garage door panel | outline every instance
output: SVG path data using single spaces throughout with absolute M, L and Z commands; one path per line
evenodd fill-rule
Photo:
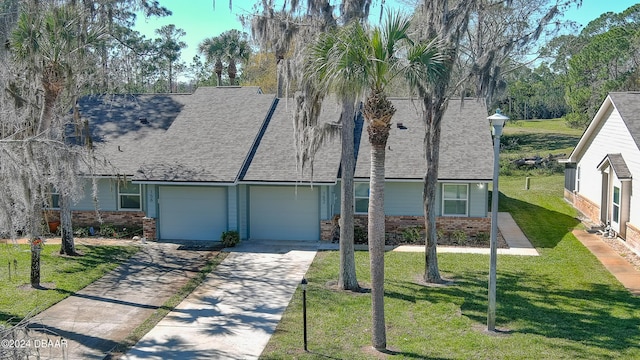
M 227 229 L 226 202 L 226 188 L 198 187 L 160 186 L 160 212 L 159 216 L 160 228 L 160 238 L 165 239 L 198 240 L 219 240 L 221 233 Z
M 297 192 L 295 188 L 284 186 L 260 186 L 250 188 L 250 238 L 264 240 L 319 240 L 319 188 L 298 187 Z

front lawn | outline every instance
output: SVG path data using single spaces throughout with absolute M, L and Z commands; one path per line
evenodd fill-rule
M 35 290 L 30 287 L 30 256 L 29 245 L 0 244 L 0 326 L 14 324 L 18 322 L 28 315 L 34 315 L 56 303 L 98 279 L 137 252 L 139 248 L 134 246 L 86 246 L 78 245 L 77 249 L 85 254 L 82 257 L 65 257 L 58 255 L 60 245 L 46 245 L 41 254 L 41 284 L 50 290 Z M 17 274 L 14 265 L 17 264 Z
M 428 287 L 419 283 L 424 269 L 424 254 L 387 252 L 386 262 L 385 302 L 388 346 L 396 355 L 380 356 L 370 350 L 370 295 L 333 291 L 327 284 L 337 279 L 339 252 L 323 252 L 318 254 L 307 275 L 309 282 L 307 293 L 308 305 L 309 353 L 303 352 L 301 290 L 297 291 L 274 335 L 262 355 L 263 359 L 370 359 L 375 357 L 394 359 L 579 359 L 640 358 L 640 298 L 632 297 L 599 262 L 569 231 L 578 224 L 575 211 L 562 198 L 562 175 L 532 177 L 530 190 L 524 190 L 524 177 L 501 177 L 500 211 L 509 211 L 540 253 L 539 257 L 510 256 L 502 255 L 498 257 L 497 302 L 497 328 L 502 331 L 497 334 L 486 334 L 488 256 L 468 254 L 439 254 L 439 265 L 443 276 L 453 281 L 453 286 Z M 358 252 L 356 256 L 359 282 L 369 284 L 368 252 Z

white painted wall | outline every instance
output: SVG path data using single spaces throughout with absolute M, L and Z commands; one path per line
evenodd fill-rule
M 595 203 L 601 205 L 601 172 L 597 169 L 597 165 L 602 161 L 607 154 L 614 153 L 621 153 L 631 173 L 640 175 L 640 152 L 624 123 L 617 110 L 613 109 L 604 115 L 605 119 L 596 130 L 596 134 L 587 146 L 582 154 L 578 154 L 578 160 L 577 164 L 580 168 L 580 194 Z M 640 183 L 639 179 L 634 179 L 632 187 L 630 223 L 640 224 L 640 197 L 632 195 L 640 192 Z

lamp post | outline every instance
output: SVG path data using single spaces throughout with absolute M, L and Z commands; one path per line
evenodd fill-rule
M 496 278 L 497 256 L 497 233 L 498 225 L 497 221 L 498 205 L 498 189 L 499 167 L 500 138 L 504 124 L 509 118 L 501 113 L 498 108 L 495 113 L 487 118 L 493 128 L 494 140 L 494 164 L 493 173 L 492 200 L 491 211 L 492 209 L 491 222 L 490 249 L 490 270 L 488 288 L 488 304 L 487 327 L 488 331 L 495 331 L 496 305 Z
M 307 319 L 306 298 L 306 290 L 308 282 L 307 282 L 306 278 L 303 278 L 301 282 L 301 286 L 303 294 L 303 327 L 304 347 L 304 351 L 308 353 L 307 338 Z

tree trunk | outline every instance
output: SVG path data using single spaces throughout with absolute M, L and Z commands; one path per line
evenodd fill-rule
M 442 278 L 438 269 L 438 256 L 437 252 L 438 238 L 436 226 L 436 191 L 438 187 L 438 171 L 439 155 L 438 151 L 440 140 L 440 126 L 434 128 L 433 122 L 429 122 L 425 139 L 425 150 L 427 162 L 427 171 L 424 177 L 424 190 L 422 193 L 422 200 L 424 207 L 424 214 L 426 234 L 427 238 L 425 242 L 426 246 L 425 253 L 425 260 L 426 264 L 424 276 L 424 281 L 431 283 L 438 283 L 442 282 Z
M 371 283 L 372 303 L 372 344 L 375 349 L 380 350 L 386 350 L 386 336 L 384 306 L 384 257 L 385 235 L 384 193 L 385 173 L 385 148 L 386 144 L 371 144 L 371 164 L 370 187 L 368 214 L 368 242 L 370 258 Z
M 216 64 L 215 62 L 214 70 L 217 76 L 217 86 L 222 86 L 222 77 L 221 79 L 223 69 L 223 65 L 220 59 L 217 59 Z
M 71 256 L 77 256 L 78 254 L 76 251 L 74 242 L 72 224 L 71 208 L 69 198 L 61 192 L 59 198 L 60 210 L 61 232 L 61 243 L 60 254 Z
M 32 288 L 40 288 L 40 255 L 41 251 L 40 249 L 40 245 L 33 245 L 33 241 L 37 238 L 32 238 L 31 241 L 32 242 L 31 249 L 31 262 L 30 281 Z
M 439 272 L 437 254 L 437 240 L 436 217 L 435 211 L 437 184 L 439 157 L 440 129 L 439 123 L 434 121 L 433 109 L 426 108 L 425 115 L 426 116 L 427 132 L 425 136 L 425 149 L 427 168 L 424 179 L 423 200 L 425 220 L 426 237 L 425 246 L 425 258 L 426 264 L 425 268 L 424 281 L 430 283 L 441 283 L 442 279 Z
M 354 141 L 354 132 L 355 124 L 354 120 L 355 112 L 355 98 L 349 96 L 342 99 L 342 105 L 341 122 L 342 126 L 341 133 L 342 142 L 341 151 L 341 202 L 340 229 L 340 264 L 338 286 L 342 290 L 359 291 L 360 289 L 356 275 L 354 241 L 354 185 L 353 181 L 355 166 Z
M 227 69 L 230 81 L 230 85 L 233 86 L 235 85 L 235 79 L 237 74 L 237 70 L 235 61 L 234 59 L 230 59 L 229 62 L 228 67 Z

